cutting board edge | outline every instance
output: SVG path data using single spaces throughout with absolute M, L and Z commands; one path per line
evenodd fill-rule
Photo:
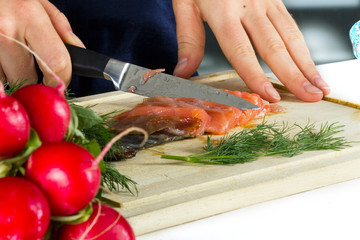
M 127 219 L 133 228 L 136 235 L 138 236 L 155 231 L 167 228 L 219 214 L 268 201 L 277 199 L 303 192 L 358 178 L 360 178 L 360 172 L 355 170 L 354 163 L 360 167 L 360 158 L 359 158 L 333 165 L 327 166 L 323 168 L 315 169 L 288 176 L 285 178 L 279 178 L 272 181 L 265 182 L 244 188 L 238 189 L 184 202 L 183 203 L 148 212 L 135 216 L 129 216 L 123 214 Z M 189 212 L 185 209 L 196 209 L 196 212 Z
M 336 164 L 340 161 L 344 162 L 347 161 L 356 155 L 360 158 L 360 146 L 354 146 L 337 151 L 333 151 L 329 150 L 324 153 L 324 151 L 307 152 L 297 156 L 298 159 L 294 158 L 290 159 L 285 158 L 271 161 L 268 159 L 256 160 L 261 162 L 262 169 L 255 168 L 244 172 L 238 171 L 235 172 L 226 170 L 227 167 L 231 168 L 235 167 L 239 170 L 243 169 L 244 164 L 238 164 L 235 166 L 216 166 L 219 167 L 224 167 L 224 169 L 229 175 L 211 181 L 205 180 L 198 180 L 196 184 L 190 185 L 186 185 L 186 181 L 182 183 L 180 179 L 176 179 L 175 183 L 180 183 L 184 186 L 182 188 L 178 188 L 161 193 L 154 192 L 148 193 L 141 191 L 141 182 L 139 188 L 141 196 L 136 197 L 132 197 L 123 201 L 123 206 L 127 211 L 131 211 L 131 209 L 139 208 L 139 206 L 154 206 L 166 199 L 176 202 L 177 201 L 174 199 L 187 198 L 190 194 L 202 192 L 204 195 L 208 195 L 207 191 L 219 193 L 217 189 L 220 185 L 223 188 L 244 188 L 267 181 L 272 180 L 280 176 L 285 176 L 307 171 L 310 169 L 317 169 Z M 144 185 L 143 189 L 153 189 L 155 184 L 161 184 L 161 182 L 152 182 L 154 183 Z M 274 161 L 278 162 L 275 164 L 271 163 Z M 179 202 L 182 200 L 176 200 Z

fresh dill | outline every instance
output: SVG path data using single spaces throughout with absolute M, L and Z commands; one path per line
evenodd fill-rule
M 194 163 L 213 164 L 235 164 L 253 161 L 261 156 L 265 156 L 280 155 L 286 157 L 292 157 L 305 151 L 322 150 L 339 150 L 350 145 L 343 136 L 337 137 L 336 134 L 342 131 L 344 126 L 336 123 L 331 124 L 327 123 L 321 125 L 319 130 L 317 131 L 314 123 L 308 123 L 304 126 L 297 124 L 290 125 L 283 121 L 281 125 L 275 123 L 271 124 L 263 122 L 255 127 L 242 130 L 242 131 L 226 135 L 218 140 L 207 137 L 207 144 L 204 148 L 205 152 L 186 156 L 162 155 L 161 157 L 167 159 L 181 160 Z
M 111 119 L 111 113 L 99 115 L 92 110 L 91 107 L 85 107 L 75 104 L 71 99 L 69 103 L 72 113 L 72 119 L 65 139 L 80 145 L 84 147 L 91 152 L 94 156 L 98 155 L 108 142 L 114 138 L 117 135 L 111 131 L 109 127 Z M 112 145 L 112 146 L 105 156 L 102 163 L 102 183 L 111 191 L 119 191 L 123 189 L 133 194 L 137 194 L 138 191 L 135 182 L 128 177 L 119 172 L 109 161 L 116 161 L 124 158 L 122 145 L 121 144 L 121 140 Z
M 130 194 L 136 195 L 138 194 L 137 183 L 126 176 L 122 174 L 120 174 L 113 164 L 110 162 L 108 162 L 104 161 L 106 170 L 102 175 L 102 181 L 105 187 L 106 186 L 110 191 L 114 191 L 118 192 L 122 190 L 122 189 L 126 189 Z M 132 191 L 135 190 L 135 192 Z
M 0 81 L 2 81 L 3 82 L 6 94 L 10 95 L 17 90 L 22 86 L 29 80 L 27 79 L 18 80 L 16 83 L 10 85 L 9 83 L 4 80 L 6 79 L 1 78 Z

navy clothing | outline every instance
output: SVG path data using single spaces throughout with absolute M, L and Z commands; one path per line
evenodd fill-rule
M 114 58 L 152 69 L 165 68 L 167 73 L 172 74 L 174 68 L 177 62 L 177 51 L 176 28 L 174 15 L 171 0 L 65 0 L 53 0 L 52 3 L 61 11 L 66 15 L 72 27 L 73 31 L 83 42 L 86 47 L 108 56 Z M 109 81 L 101 79 L 92 79 L 74 76 L 69 87 L 70 91 L 78 97 L 81 96 L 105 92 L 114 90 L 113 84 Z

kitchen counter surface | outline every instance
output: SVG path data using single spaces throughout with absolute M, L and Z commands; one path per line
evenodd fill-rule
M 243 239 L 246 240 L 261 240 L 265 239 L 288 240 L 301 240 L 305 239 L 310 240 L 319 240 L 323 239 L 332 240 L 360 240 L 359 222 L 360 216 L 360 179 L 357 179 L 309 191 L 251 206 L 181 225 L 158 231 L 137 237 L 137 240 L 216 240 L 220 239 L 235 240 Z

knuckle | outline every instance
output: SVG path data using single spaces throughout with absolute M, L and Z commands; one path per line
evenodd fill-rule
M 54 16 L 52 21 L 57 23 L 55 24 L 62 27 L 61 28 L 65 31 L 72 31 L 72 30 L 71 26 L 65 14 L 58 10 L 56 10 L 55 14 L 52 16 Z
M 299 30 L 293 27 L 289 27 L 286 31 L 284 35 L 284 41 L 287 42 L 302 40 L 303 40 L 303 36 Z
M 205 47 L 202 45 L 200 45 L 198 40 L 194 37 L 187 35 L 178 35 L 177 38 L 179 50 L 190 48 L 191 49 L 195 49 L 201 47 Z
M 232 62 L 234 58 L 241 57 L 253 56 L 255 54 L 254 50 L 251 45 L 244 43 L 239 43 L 232 48 L 230 58 L 229 57 L 230 62 Z
M 266 41 L 266 47 L 269 51 L 269 52 L 273 53 L 276 52 L 283 51 L 285 50 L 285 46 L 283 42 L 281 40 L 275 39 L 270 39 Z
M 58 20 L 59 22 L 68 24 L 69 22 L 67 18 L 64 13 L 63 14 L 60 10 L 56 9 L 56 13 L 55 11 L 54 16 L 57 22 Z
M 278 9 L 281 13 L 287 14 L 288 12 L 285 5 L 284 4 L 282 0 L 277 0 L 273 1 L 273 3 L 274 7 Z
M 11 5 L 4 9 L 0 13 L 0 33 L 14 38 L 19 35 L 19 32 L 23 31 L 27 24 L 31 22 L 36 20 L 40 16 L 43 14 L 38 14 L 43 10 L 42 6 L 38 0 L 13 0 Z M 9 40 L 1 39 L 2 43 L 10 43 Z
M 67 71 L 70 67 L 70 61 L 68 57 L 64 54 L 59 52 L 59 53 L 52 54 L 50 58 L 45 59 L 45 61 L 51 70 L 55 72 L 56 73 L 62 73 Z
M 21 16 L 26 19 L 32 18 L 36 16 L 39 16 L 39 12 L 44 10 L 40 2 L 36 0 L 24 0 L 22 1 L 17 1 L 18 5 L 16 9 L 21 13 L 21 14 L 17 16 Z
M 286 52 L 286 48 L 284 44 L 281 40 L 275 39 L 270 39 L 265 42 L 265 46 L 264 51 L 260 51 L 261 55 L 261 57 L 265 60 L 269 59 L 273 55 L 281 53 Z
M 14 38 L 17 34 L 16 33 L 16 22 L 12 20 L 14 19 L 8 18 L 2 18 L 0 21 L 0 32 L 3 36 L 4 35 Z M 2 44 L 9 45 L 13 42 L 12 41 L 4 37 L 1 37 L 0 39 L 0 43 Z
M 59 20 L 60 21 L 65 22 L 63 21 L 67 22 L 68 22 L 68 21 L 64 13 L 63 14 L 60 10 L 56 10 L 58 11 L 54 14 L 55 18 Z

